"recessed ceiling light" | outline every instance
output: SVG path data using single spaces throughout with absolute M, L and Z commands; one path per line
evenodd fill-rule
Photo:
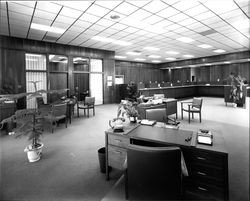
M 61 34 L 65 32 L 65 29 L 57 28 L 58 27 L 53 27 L 45 25 L 38 24 L 34 23 L 31 24 L 31 29 L 34 29 L 44 31 L 50 32 L 57 33 Z
M 160 58 L 162 56 L 158 55 L 150 55 L 147 57 L 152 58 Z
M 120 18 L 120 16 L 116 14 L 112 15 L 110 17 L 112 20 L 116 20 Z
M 133 43 L 119 40 L 114 40 L 112 43 L 124 46 L 127 46 L 132 44 Z
M 179 52 L 173 51 L 166 51 L 167 54 L 171 54 L 174 55 L 179 54 Z
M 225 50 L 221 49 L 216 49 L 218 50 L 214 50 L 213 52 L 220 53 L 227 52 Z
M 113 39 L 108 38 L 100 36 L 95 36 L 91 38 L 94 40 L 95 40 L 103 42 L 113 42 Z
M 205 63 L 206 66 L 210 66 L 212 64 L 208 63 Z
M 192 38 L 184 37 L 179 37 L 181 38 L 177 38 L 176 40 L 186 43 L 190 43 L 194 41 Z
M 147 50 L 156 51 L 161 50 L 159 48 L 151 47 L 144 47 L 143 49 Z
M 183 57 L 191 58 L 195 56 L 193 55 L 185 54 L 187 55 L 183 55 Z
M 136 58 L 133 60 L 140 61 L 145 61 L 147 59 L 141 58 Z
M 196 67 L 196 65 L 187 65 L 190 67 Z
M 222 63 L 226 64 L 230 64 L 232 62 L 228 61 L 226 61 Z
M 152 62 L 157 63 L 162 62 L 159 60 L 152 60 Z
M 197 46 L 199 47 L 207 49 L 208 48 L 212 48 L 212 46 L 207 44 L 202 44 Z
M 128 52 L 125 54 L 132 55 L 141 55 L 141 53 L 139 52 Z
M 176 60 L 176 58 L 172 57 L 169 57 L 164 59 L 168 60 Z
M 115 54 L 115 58 L 119 59 L 123 59 L 128 58 L 126 56 L 116 55 Z

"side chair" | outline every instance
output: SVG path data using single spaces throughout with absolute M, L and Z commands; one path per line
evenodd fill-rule
M 64 119 L 65 121 L 65 126 L 67 129 L 67 120 L 68 122 L 67 113 L 67 103 L 63 103 L 59 104 L 56 104 L 52 105 L 50 113 L 48 115 L 44 116 L 44 120 L 47 121 L 49 121 L 51 125 L 51 131 L 53 134 L 54 128 L 54 124 L 58 123 L 58 121 Z
M 201 124 L 201 112 L 203 100 L 202 98 L 198 98 L 194 97 L 193 100 L 188 102 L 186 101 L 181 102 L 181 110 L 182 120 L 183 118 L 183 111 L 188 112 L 188 120 L 190 124 L 190 114 L 192 114 L 192 120 L 194 117 L 194 113 L 198 113 L 199 115 L 199 119 Z M 186 105 L 188 106 L 185 106 Z
M 93 111 L 93 115 L 95 115 L 95 97 L 86 97 L 84 102 L 81 101 L 77 101 L 77 114 L 79 118 L 79 109 L 83 109 L 84 111 L 84 115 L 86 115 L 85 109 L 86 111 L 87 109 L 87 115 L 89 118 L 89 110 L 92 109 Z

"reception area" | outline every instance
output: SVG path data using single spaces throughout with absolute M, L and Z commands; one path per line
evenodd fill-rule
M 246 0 L 224 0 L 217 2 L 210 0 L 166 0 L 88 1 L 1 1 L 0 34 L 0 200 L 24 200 L 31 201 L 59 200 L 114 201 L 137 200 L 249 200 L 249 104 L 250 62 L 249 39 L 249 10 L 250 2 Z

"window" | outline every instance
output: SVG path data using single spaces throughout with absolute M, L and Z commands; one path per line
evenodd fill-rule
M 43 90 L 47 90 L 47 85 L 46 66 L 46 57 L 45 55 L 35 54 L 27 54 L 29 53 L 25 54 L 26 70 L 26 92 L 35 92 L 35 91 L 43 89 Z M 33 108 L 37 107 L 35 98 L 31 99 L 28 99 L 27 97 L 27 108 Z M 46 94 L 43 94 L 43 98 L 45 103 L 47 103 L 47 98 Z

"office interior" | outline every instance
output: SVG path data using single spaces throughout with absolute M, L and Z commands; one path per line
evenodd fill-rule
M 90 109 L 88 117 L 80 108 L 78 117 L 76 104 L 66 129 L 63 123 L 58 124 L 52 134 L 49 126 L 44 128 L 42 139 L 44 144 L 43 153 L 39 161 L 30 164 L 23 150 L 28 143 L 26 136 L 17 139 L 6 124 L 0 131 L 0 200 L 71 200 L 129 200 L 125 195 L 125 184 L 120 182 L 124 173 L 123 169 L 114 167 L 109 170 L 109 180 L 106 174 L 100 172 L 99 149 L 103 147 L 107 150 L 110 127 L 109 121 L 117 116 L 117 109 L 122 100 L 126 99 L 128 85 L 135 84 L 137 91 L 137 97 L 152 97 L 156 94 L 163 94 L 165 99 L 172 99 L 176 100 L 175 111 L 168 116 L 179 122 L 179 129 L 197 133 L 201 128 L 212 131 L 215 142 L 213 146 L 203 145 L 202 149 L 219 154 L 212 148 L 217 146 L 217 136 L 224 141 L 225 152 L 223 148 L 223 169 L 214 179 L 209 178 L 194 190 L 189 185 L 190 195 L 183 200 L 249 200 L 249 97 L 250 67 L 249 34 L 250 0 L 244 0 L 167 0 L 87 1 L 62 1 L 0 1 L 0 98 L 15 94 L 31 93 L 37 90 L 67 90 L 59 94 L 42 94 L 45 104 L 51 104 L 59 99 L 77 97 L 77 101 L 84 101 L 88 97 L 95 97 L 95 116 Z M 244 103 L 238 107 L 231 101 L 225 101 L 225 88 L 230 85 L 229 78 L 232 74 L 241 77 L 244 83 Z M 15 101 L 14 107 L 0 102 L 1 120 L 10 116 L 19 110 L 37 108 L 36 100 L 23 97 Z M 188 114 L 184 111 L 184 119 L 181 118 L 182 108 L 181 101 L 192 101 L 194 97 L 202 98 L 201 123 L 197 114 L 188 123 Z M 137 122 L 138 129 L 144 127 Z M 220 168 L 216 164 L 214 173 Z M 205 164 L 205 168 L 212 168 Z M 222 184 L 220 178 L 223 173 Z M 126 121 L 129 125 L 129 117 Z M 151 174 L 155 174 L 156 168 Z

